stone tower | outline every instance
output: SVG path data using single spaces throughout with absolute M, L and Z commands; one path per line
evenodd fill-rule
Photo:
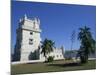
M 19 20 L 19 26 L 17 30 L 16 31 L 17 36 L 15 48 L 15 59 L 17 60 L 24 61 L 35 60 L 39 59 L 39 50 L 38 50 L 40 43 L 41 40 L 40 35 L 41 30 L 40 27 L 40 20 L 38 18 L 34 18 L 33 20 L 28 19 L 26 15 L 24 17 Z

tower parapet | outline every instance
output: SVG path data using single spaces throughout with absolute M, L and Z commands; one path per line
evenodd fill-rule
M 40 26 L 40 22 L 39 18 L 35 18 L 32 20 L 33 19 L 28 19 L 27 15 L 25 13 L 24 17 L 19 20 L 19 26 L 20 28 L 28 30 L 37 32 L 41 32 Z

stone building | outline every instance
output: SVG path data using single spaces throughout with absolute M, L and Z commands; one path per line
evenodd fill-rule
M 41 40 L 42 42 L 40 35 L 41 31 L 40 26 L 40 20 L 38 18 L 34 18 L 32 21 L 32 19 L 28 19 L 26 15 L 24 17 L 19 20 L 19 26 L 16 31 L 17 36 L 14 55 L 14 60 L 17 61 L 26 61 L 35 60 L 39 60 L 44 61 L 45 59 L 43 55 L 42 53 L 41 55 L 41 49 L 39 49 L 39 48 L 41 44 Z M 63 50 L 62 48 L 56 49 L 58 48 L 54 48 L 53 52 L 50 53 L 50 56 L 54 56 L 54 58 L 55 60 L 64 59 L 63 54 Z

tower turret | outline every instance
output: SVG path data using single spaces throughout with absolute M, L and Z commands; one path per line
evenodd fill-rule
M 34 27 L 35 29 L 39 29 L 40 23 L 40 22 L 39 18 L 34 18 Z
M 26 21 L 27 19 L 27 15 L 25 13 L 24 18 Z

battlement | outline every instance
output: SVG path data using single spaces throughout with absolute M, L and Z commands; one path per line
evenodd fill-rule
M 33 20 L 28 18 L 27 15 L 23 15 L 25 16 L 19 20 L 19 27 L 23 29 L 23 28 L 28 30 L 32 30 L 35 31 L 33 30 L 38 31 L 40 32 L 41 31 L 40 28 L 40 19 L 38 18 L 34 18 Z
M 39 24 L 40 26 L 40 19 L 35 17 L 34 19 L 29 19 L 25 13 L 24 17 L 19 19 L 19 23 L 23 21 L 28 21 L 33 23 L 34 22 Z

